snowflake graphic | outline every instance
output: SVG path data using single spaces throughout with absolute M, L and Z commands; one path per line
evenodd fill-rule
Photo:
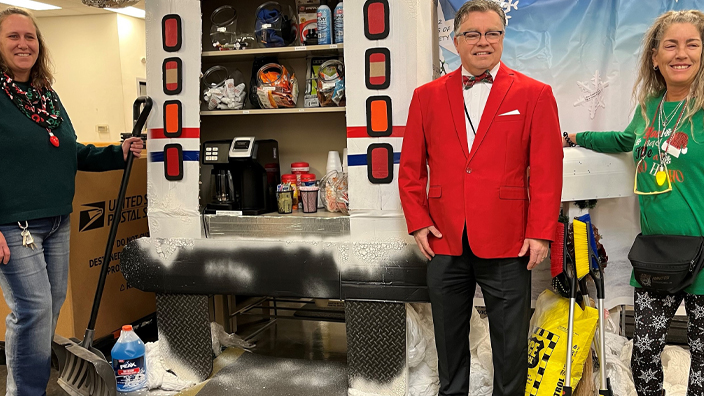
M 609 81 L 603 81 L 600 76 L 598 69 L 591 79 L 591 84 L 587 82 L 587 83 L 578 81 L 577 84 L 579 86 L 583 93 L 579 100 L 573 104 L 576 107 L 585 104 L 589 105 L 590 118 L 594 119 L 598 107 L 605 108 L 605 103 L 603 97 L 604 90 L 609 86 Z
M 642 315 L 638 314 L 639 313 L 634 313 L 634 325 L 637 327 L 639 327 L 644 324 L 643 323 L 641 320 L 642 319 Z
M 647 350 L 651 350 L 651 344 L 652 344 L 654 340 L 650 338 L 649 334 L 645 334 L 634 343 L 634 346 L 638 348 L 641 352 L 643 352 Z
M 694 339 L 696 340 L 691 340 L 690 345 L 689 345 L 691 350 L 697 352 L 704 352 L 704 342 L 700 339 Z
M 676 299 L 674 295 L 668 295 L 663 302 L 664 306 L 670 307 L 674 305 L 676 303 Z M 664 153 L 663 157 L 663 161 L 669 161 L 669 155 L 665 155 Z
M 511 17 L 509 14 L 512 8 L 517 11 L 518 7 L 519 0 L 492 0 L 495 2 L 499 4 L 502 8 L 506 15 L 506 22 L 508 26 L 509 22 L 509 21 Z
M 704 317 L 704 306 L 697 306 L 693 312 L 695 319 L 699 319 L 703 317 Z
M 651 298 L 647 292 L 643 292 L 645 293 L 640 293 L 637 298 L 636 304 L 642 309 L 646 308 L 653 309 L 651 305 L 655 298 Z
M 690 384 L 694 385 L 695 384 L 700 387 L 704 386 L 704 376 L 703 376 L 701 371 L 692 371 L 690 377 Z
M 654 317 L 651 323 L 652 327 L 653 327 L 657 330 L 659 329 L 663 329 L 667 328 L 667 321 L 668 321 L 664 314 L 661 314 L 661 315 Z
M 667 165 L 668 165 L 672 162 L 670 154 L 666 153 L 663 153 L 662 158 L 662 164 Z
M 643 364 L 643 356 L 637 353 L 635 353 L 633 359 L 633 365 L 635 366 L 639 366 Z
M 645 382 L 649 382 L 652 380 L 656 379 L 656 377 L 657 371 L 654 369 L 650 369 L 646 371 L 643 371 L 639 377 L 639 378 Z
M 660 345 L 664 345 L 666 342 L 666 338 L 667 334 L 663 334 L 659 339 L 659 341 Z
M 659 354 L 655 354 L 652 356 L 651 363 L 656 365 L 660 365 L 661 361 L 661 357 Z

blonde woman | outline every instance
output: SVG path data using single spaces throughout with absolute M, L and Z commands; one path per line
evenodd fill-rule
M 645 35 L 639 71 L 634 90 L 638 106 L 630 125 L 623 132 L 587 132 L 565 135 L 565 145 L 577 145 L 601 152 L 633 152 L 636 170 L 634 191 L 639 195 L 642 235 L 668 235 L 700 237 L 704 235 L 704 195 L 700 192 L 704 182 L 704 83 L 702 64 L 702 42 L 704 38 L 704 14 L 697 10 L 668 12 L 658 17 Z M 644 289 L 632 276 L 631 283 L 634 287 L 635 313 L 634 345 L 631 364 L 638 396 L 664 396 L 662 367 L 660 356 L 664 348 L 667 330 L 680 303 L 684 300 L 689 320 L 688 339 L 692 358 L 687 396 L 704 395 L 704 270 L 694 280 L 693 284 L 674 294 Z
M 69 259 L 69 221 L 74 193 L 74 179 L 77 170 L 98 171 L 124 168 L 128 150 L 140 157 L 142 142 L 137 138 L 130 138 L 121 145 L 99 148 L 78 143 L 69 117 L 52 87 L 53 80 L 48 52 L 35 20 L 26 10 L 12 7 L 0 12 L 0 283 L 6 303 L 11 311 L 6 320 L 5 348 L 8 373 L 6 395 L 44 395 L 50 373 L 51 342 L 59 313 L 66 294 Z

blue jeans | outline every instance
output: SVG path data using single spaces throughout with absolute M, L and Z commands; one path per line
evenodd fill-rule
M 51 344 L 59 313 L 66 296 L 69 261 L 69 246 L 70 228 L 68 215 L 38 219 L 28 221 L 29 231 L 34 239 L 35 249 L 22 246 L 21 230 L 17 223 L 0 225 L 0 231 L 4 235 L 10 251 L 10 260 L 6 265 L 0 264 L 0 285 L 6 302 L 11 311 L 6 320 L 5 349 L 7 365 L 7 395 L 29 395 L 33 396 L 46 395 L 46 387 L 50 376 Z

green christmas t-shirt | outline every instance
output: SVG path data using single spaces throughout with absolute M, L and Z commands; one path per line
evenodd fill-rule
M 611 153 L 632 151 L 636 166 L 635 185 L 640 193 L 639 197 L 641 230 L 644 235 L 675 235 L 704 236 L 704 193 L 700 193 L 704 180 L 704 111 L 698 110 L 691 119 L 683 121 L 685 111 L 683 102 L 663 102 L 660 110 L 662 95 L 646 102 L 647 123 L 638 106 L 632 120 L 625 131 L 598 132 L 585 132 L 577 134 L 577 144 L 599 152 Z M 691 294 L 704 295 L 704 270 L 686 291 Z M 641 287 L 632 276 L 631 285 Z

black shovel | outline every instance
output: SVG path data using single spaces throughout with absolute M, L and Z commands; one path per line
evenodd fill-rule
M 117 392 L 114 372 L 111 364 L 107 362 L 103 354 L 92 346 L 96 321 L 106 279 L 108 272 L 112 250 L 121 216 L 122 207 L 125 196 L 134 157 L 131 151 L 129 151 L 116 205 L 112 224 L 110 230 L 89 322 L 82 342 L 74 338 L 70 339 L 55 334 L 53 339 L 52 348 L 59 360 L 59 376 L 58 383 L 70 396 L 115 396 Z M 133 105 L 133 114 L 134 124 L 131 136 L 139 137 L 152 107 L 152 102 L 151 98 L 144 96 L 138 98 Z M 142 104 L 144 108 L 140 111 Z

